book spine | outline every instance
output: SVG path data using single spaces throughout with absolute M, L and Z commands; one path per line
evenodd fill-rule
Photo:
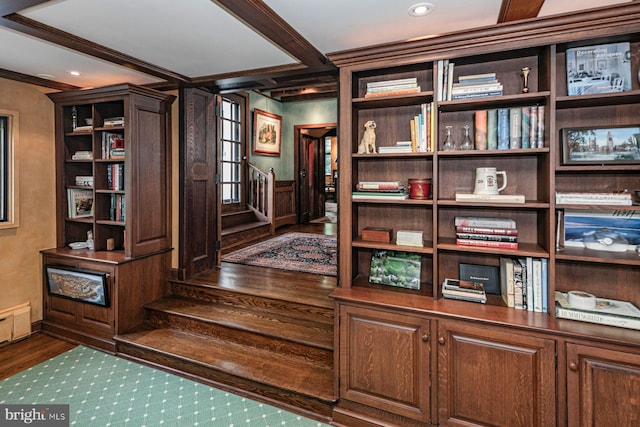
M 490 92 L 501 91 L 504 87 L 500 84 L 480 84 L 476 85 L 469 85 L 457 86 L 452 88 L 452 95 L 461 94 L 465 94 L 483 92 Z
M 496 79 L 496 73 L 480 73 L 482 74 L 463 75 L 458 78 L 460 82 L 472 80 L 479 80 Z
M 530 141 L 530 107 L 521 107 L 521 118 L 522 116 L 521 125 L 522 140 L 521 147 L 524 148 L 531 148 Z
M 492 241 L 501 242 L 517 242 L 517 236 L 502 235 L 488 234 L 483 234 L 461 233 L 456 233 L 456 237 L 459 239 L 476 240 Z
M 497 228 L 516 229 L 516 225 L 515 221 L 509 219 L 505 219 L 475 218 L 456 217 L 455 222 L 455 226 L 476 227 Z
M 486 303 L 486 299 L 481 299 L 465 296 L 458 295 L 448 294 L 443 293 L 444 298 L 457 300 L 464 301 L 482 303 Z
M 515 304 L 514 295 L 513 270 L 513 261 L 508 258 L 500 258 L 500 270 L 501 290 L 501 294 L 504 301 L 508 307 L 513 308 Z
M 509 109 L 505 108 L 499 108 L 498 111 L 497 134 L 497 149 L 509 149 Z
M 452 62 L 448 63 L 448 68 L 447 73 L 448 71 L 447 80 L 448 83 L 447 88 L 447 100 L 451 100 L 452 94 L 453 77 L 454 73 L 454 65 L 456 65 Z
M 611 316 L 604 314 L 600 314 L 585 312 L 579 310 L 556 306 L 556 317 L 593 323 L 611 326 L 621 327 L 640 330 L 640 319 L 636 319 L 624 317 Z
M 377 184 L 371 183 L 360 183 L 355 185 L 358 190 L 401 190 L 402 186 L 399 184 L 387 184 L 381 183 Z
M 475 150 L 487 150 L 487 110 L 479 110 L 475 112 Z
M 536 105 L 529 107 L 530 117 L 530 127 L 529 125 L 530 133 L 529 131 L 530 137 L 530 145 L 533 149 L 537 147 L 538 114 L 538 109 Z
M 548 313 L 548 299 L 549 295 L 548 290 L 548 259 L 544 258 L 541 258 L 541 275 L 542 283 L 541 285 L 542 289 L 541 296 L 542 300 L 541 304 L 542 306 L 542 313 Z
M 537 107 L 537 114 L 538 118 L 537 123 L 537 148 L 544 148 L 545 123 L 545 106 L 541 105 Z
M 510 130 L 509 134 L 510 142 L 510 148 L 514 149 L 521 148 L 522 144 L 521 117 L 521 107 L 514 107 L 509 109 L 509 116 Z
M 470 93 L 458 94 L 454 94 L 451 96 L 451 100 L 460 100 L 477 98 L 495 96 L 499 96 L 503 94 L 503 90 L 494 90 L 492 91 L 487 91 Z
M 526 269 L 527 273 L 527 307 L 528 311 L 534 311 L 535 305 L 535 297 L 533 279 L 533 258 L 528 256 L 525 260 Z
M 498 146 L 497 133 L 498 126 L 497 111 L 496 109 L 487 110 L 487 149 L 491 150 L 495 150 Z
M 470 233 L 499 235 L 514 236 L 518 235 L 518 229 L 500 228 L 478 227 L 456 226 L 456 233 Z
M 533 275 L 534 297 L 534 312 L 542 312 L 542 267 L 540 259 L 532 259 L 533 271 Z
M 367 98 L 373 98 L 389 96 L 400 95 L 411 94 L 420 92 L 420 88 L 418 86 L 417 88 L 392 90 L 376 92 L 367 92 L 364 97 Z
M 518 242 L 500 242 L 483 240 L 469 239 L 456 239 L 456 244 L 460 246 L 483 247 L 497 248 L 504 249 L 518 249 Z
M 513 269 L 514 291 L 514 308 L 520 310 L 524 309 L 524 296 L 522 276 L 522 267 L 517 259 L 513 259 Z

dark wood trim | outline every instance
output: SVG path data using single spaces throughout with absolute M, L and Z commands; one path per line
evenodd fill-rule
M 172 82 L 186 84 L 190 83 L 190 79 L 177 73 L 146 62 L 74 35 L 46 25 L 18 14 L 13 13 L 0 18 L 0 25 L 67 48 L 131 69 Z
M 43 87 L 45 87 L 62 91 L 77 90 L 81 89 L 80 87 L 64 83 L 46 79 L 20 73 L 4 69 L 0 69 L 0 77 L 25 83 L 32 84 Z
M 323 68 L 330 66 L 327 58 L 281 17 L 274 12 L 266 3 L 260 0 L 211 0 L 232 14 L 259 33 L 311 69 Z
M 525 19 L 536 18 L 545 0 L 503 0 L 501 6 L 497 22 L 500 23 Z

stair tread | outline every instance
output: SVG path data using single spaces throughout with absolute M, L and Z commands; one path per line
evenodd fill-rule
M 329 402 L 334 400 L 333 393 L 333 368 L 293 357 L 289 357 L 265 350 L 221 340 L 212 337 L 164 328 L 154 328 L 149 325 L 143 326 L 126 334 L 118 335 L 116 339 L 140 347 L 174 356 L 197 364 L 204 365 L 229 374 L 305 395 Z
M 227 327 L 258 333 L 269 336 L 282 338 L 287 340 L 330 350 L 333 350 L 333 325 L 319 322 L 289 317 L 263 309 L 244 306 L 240 307 L 213 303 L 174 296 L 168 296 L 155 301 L 147 305 L 147 308 L 195 318 L 205 321 L 223 325 Z
M 337 287 L 337 278 L 297 272 L 294 281 L 291 276 L 291 272 L 276 269 L 229 263 L 223 263 L 224 274 L 220 274 L 222 269 L 209 270 L 195 276 L 184 282 L 190 284 L 225 290 L 234 292 L 288 301 L 325 308 L 333 311 L 333 301 L 329 296 Z
M 255 220 L 254 221 L 246 222 L 225 227 L 222 231 L 222 235 L 226 235 L 248 230 L 250 230 L 271 224 L 267 221 L 263 221 Z

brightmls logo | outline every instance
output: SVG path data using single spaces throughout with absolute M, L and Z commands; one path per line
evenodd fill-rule
M 40 404 L 32 405 L 8 404 L 6 405 L 0 405 L 0 427 L 25 425 L 43 427 L 69 427 L 69 405 L 44 405 Z

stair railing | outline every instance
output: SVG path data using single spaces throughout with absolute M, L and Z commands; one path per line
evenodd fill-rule
M 272 167 L 268 172 L 264 172 L 251 163 L 247 163 L 249 168 L 248 175 L 248 200 L 247 205 L 256 215 L 261 220 L 271 223 L 271 234 L 275 233 L 274 209 L 275 191 L 275 173 Z

